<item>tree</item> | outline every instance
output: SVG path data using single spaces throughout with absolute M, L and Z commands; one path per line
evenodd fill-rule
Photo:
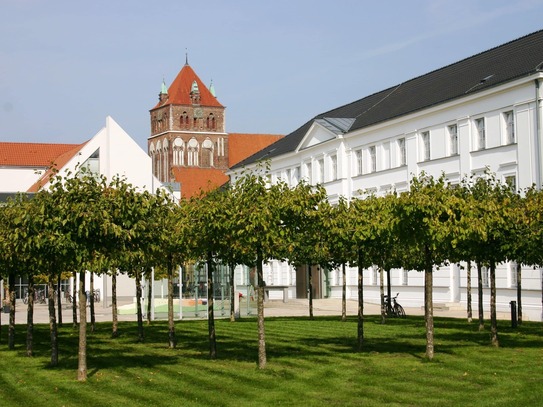
M 283 244 L 286 234 L 281 215 L 281 202 L 285 188 L 284 183 L 271 185 L 268 184 L 268 177 L 259 172 L 242 174 L 234 183 L 232 187 L 235 198 L 237 213 L 234 226 L 237 244 L 243 251 L 244 264 L 256 266 L 257 275 L 257 300 L 258 344 L 258 368 L 264 369 L 267 363 L 264 318 L 264 305 L 263 262 L 272 259 L 284 259 L 285 248 Z
M 285 255 L 290 263 L 298 267 L 307 265 L 309 290 L 309 317 L 313 320 L 313 297 L 312 268 L 313 264 L 324 265 L 329 260 L 327 241 L 324 231 L 324 215 L 327 211 L 326 190 L 321 186 L 312 186 L 303 181 L 290 189 L 284 184 L 277 184 L 276 187 L 282 191 L 282 198 L 280 202 L 281 221 L 285 231 L 286 251 Z
M 433 289 L 433 266 L 446 262 L 456 243 L 455 237 L 458 233 L 458 225 L 463 201 L 456 195 L 452 193 L 443 175 L 437 180 L 432 177 L 422 173 L 421 176 L 412 178 L 409 192 L 401 193 L 395 212 L 398 219 L 398 228 L 399 238 L 407 244 L 406 255 L 403 259 L 404 268 L 424 270 L 424 292 L 426 336 L 426 356 L 429 360 L 433 359 L 434 353 Z
M 69 252 L 66 253 L 68 258 L 67 267 L 77 271 L 79 275 L 79 335 L 78 368 L 77 379 L 84 382 L 87 377 L 87 328 L 85 275 L 86 271 L 94 269 L 96 262 L 106 246 L 110 251 L 112 246 L 117 242 L 111 237 L 115 235 L 115 228 L 112 222 L 103 198 L 103 192 L 106 186 L 106 178 L 90 173 L 81 168 L 74 176 L 69 172 L 63 177 L 57 174 L 51 181 L 49 192 L 58 211 L 63 214 L 61 233 L 68 237 L 70 241 Z
M 349 203 L 344 197 L 340 197 L 337 205 L 333 206 L 328 203 L 321 205 L 321 211 L 323 211 L 323 229 L 327 243 L 330 267 L 333 268 L 341 267 L 342 273 L 342 313 L 341 320 L 346 322 L 346 264 L 352 262 L 355 256 L 353 236 L 349 215 L 350 208 Z
M 463 209 L 463 219 L 460 237 L 465 240 L 463 247 L 470 246 L 472 255 L 478 265 L 479 277 L 479 286 L 481 291 L 481 265 L 489 265 L 490 289 L 491 345 L 499 346 L 496 309 L 496 265 L 514 256 L 514 249 L 516 245 L 515 222 L 515 205 L 516 195 L 509 186 L 498 181 L 493 174 L 487 172 L 484 176 L 465 181 L 470 192 L 467 202 Z M 482 303 L 481 293 L 479 295 L 479 303 Z M 482 324 L 480 310 L 480 330 Z

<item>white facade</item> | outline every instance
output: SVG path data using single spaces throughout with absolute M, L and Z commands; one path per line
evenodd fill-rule
M 368 190 L 381 195 L 393 189 L 399 192 L 407 191 L 411 177 L 425 172 L 438 178 L 443 172 L 451 183 L 458 183 L 464 176 L 482 174 L 487 167 L 502 181 L 513 183 L 518 190 L 534 184 L 541 187 L 542 168 L 541 129 L 542 108 L 539 82 L 543 76 L 540 72 L 460 98 L 353 131 L 335 132 L 315 119 L 297 148 L 285 153 L 271 158 L 272 180 L 282 179 L 293 185 L 302 177 L 313 184 L 320 183 L 326 188 L 330 200 L 333 204 L 341 196 L 351 199 Z M 434 302 L 466 306 L 466 272 L 464 264 L 437 268 L 434 277 Z M 541 292 L 542 288 L 542 270 L 524 266 L 522 270 L 523 319 L 542 320 Z M 423 273 L 416 271 L 392 270 L 392 293 L 399 292 L 403 306 L 423 306 Z M 510 301 L 516 301 L 516 275 L 510 263 L 498 265 L 497 274 L 497 311 L 510 312 Z M 291 296 L 295 293 L 295 270 L 285 273 L 285 264 L 271 262 L 264 270 L 265 280 L 277 285 L 292 285 Z M 365 300 L 379 303 L 379 282 L 377 274 L 370 269 L 364 271 Z M 327 277 L 321 276 L 330 296 L 341 298 L 341 272 L 333 269 Z M 347 298 L 357 298 L 357 268 L 347 270 Z M 473 309 L 477 310 L 477 287 L 476 268 L 472 267 Z M 484 289 L 485 310 L 488 310 L 489 290 Z
M 94 137 L 84 144 L 59 170 L 59 175 L 65 175 L 67 170 L 74 174 L 80 165 L 88 166 L 92 171 L 98 172 L 110 180 L 115 176 L 125 177 L 126 181 L 138 189 L 153 192 L 158 188 L 162 187 L 162 183 L 153 175 L 151 159 L 147 154 L 109 115 L 106 119 L 106 124 Z M 46 169 L 42 168 L 38 170 L 12 166 L 0 168 L 0 192 L 26 192 L 46 173 Z M 135 281 L 122 274 L 117 277 L 117 297 L 133 298 L 135 294 Z M 100 289 L 102 300 L 107 292 L 106 299 L 111 296 L 111 277 L 103 278 L 95 275 L 94 283 L 95 289 Z M 107 301 L 101 301 L 102 306 L 108 307 Z M 89 288 L 89 275 L 87 275 L 86 287 Z M 42 187 L 47 188 L 48 182 Z

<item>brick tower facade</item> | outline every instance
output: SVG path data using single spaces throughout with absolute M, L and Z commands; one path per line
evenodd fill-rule
M 185 64 L 169 88 L 163 84 L 158 103 L 150 112 L 151 128 L 151 135 L 148 141 L 149 153 L 153 160 L 153 170 L 155 175 L 161 182 L 176 182 L 175 169 L 190 168 L 227 170 L 229 161 L 228 156 L 228 135 L 225 131 L 225 107 L 220 104 L 214 94 L 213 85 L 207 88 L 189 65 Z

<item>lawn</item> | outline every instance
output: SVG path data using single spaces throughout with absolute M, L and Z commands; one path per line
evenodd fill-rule
M 515 406 L 540 405 L 543 392 L 543 332 L 541 323 L 526 323 L 514 330 L 502 321 L 500 328 L 500 349 L 489 346 L 489 332 L 479 332 L 475 323 L 470 325 L 464 320 L 435 318 L 436 355 L 432 363 L 424 360 L 425 336 L 423 317 L 411 317 L 381 325 L 376 317 L 365 318 L 365 346 L 362 352 L 356 352 L 356 318 L 341 323 L 337 317 L 320 317 L 313 320 L 302 318 L 268 318 L 266 324 L 268 367 L 264 370 L 257 369 L 257 327 L 255 319 L 247 318 L 234 323 L 223 320 L 216 321 L 218 359 L 210 360 L 208 356 L 207 321 L 182 321 L 175 323 L 179 346 L 173 350 L 167 348 L 167 323 L 162 321 L 145 327 L 145 343 L 136 343 L 136 323 L 124 322 L 120 324 L 121 337 L 110 339 L 111 323 L 100 323 L 88 339 L 88 381 L 83 383 L 76 382 L 78 330 L 66 325 L 60 329 L 60 366 L 49 368 L 48 325 L 35 325 L 35 357 L 25 357 L 25 325 L 17 326 L 16 351 L 7 351 L 7 327 L 3 325 L 0 346 L 0 406 L 271 406 L 280 405 L 303 406 L 407 405 L 412 406 Z

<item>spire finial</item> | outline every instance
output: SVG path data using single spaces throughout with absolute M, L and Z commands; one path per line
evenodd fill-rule
M 185 50 L 186 61 L 185 65 L 189 65 L 188 60 L 188 51 L 186 47 Z

